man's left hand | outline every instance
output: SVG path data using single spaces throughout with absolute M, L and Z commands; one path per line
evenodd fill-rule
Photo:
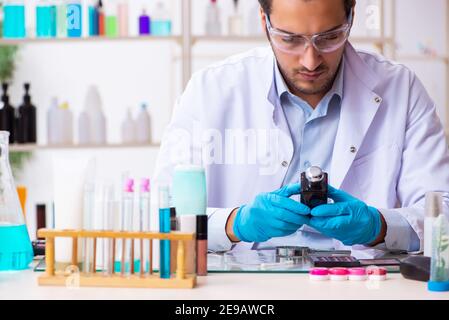
M 321 205 L 314 208 L 311 212 L 312 217 L 310 220 L 309 225 L 323 234 L 341 241 L 345 245 L 372 245 L 378 239 L 382 232 L 383 220 L 381 214 L 376 208 L 368 206 L 365 203 L 342 191 L 329 186 L 328 197 L 334 200 L 334 204 Z

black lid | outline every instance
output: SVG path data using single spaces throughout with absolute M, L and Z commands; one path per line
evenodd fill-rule
M 24 100 L 24 105 L 30 105 L 31 103 L 31 97 L 29 93 L 30 87 L 30 83 L 25 83 L 24 86 L 25 91 Z
M 5 82 L 3 82 L 2 85 L 2 94 L 1 101 L 5 103 L 5 104 L 9 104 L 9 100 L 8 91 L 9 84 Z
M 173 231 L 177 231 L 178 229 L 176 214 L 176 208 L 172 208 L 174 207 L 170 208 L 170 230 Z
M 170 218 L 176 217 L 176 208 L 172 207 L 170 209 Z
M 207 240 L 208 236 L 208 216 L 206 215 L 200 215 L 196 217 L 197 227 L 197 240 Z

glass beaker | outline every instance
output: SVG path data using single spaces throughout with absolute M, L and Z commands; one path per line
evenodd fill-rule
M 12 174 L 9 162 L 9 152 L 8 148 L 9 140 L 9 132 L 5 131 L 0 131 L 0 271 L 11 270 L 21 270 L 26 269 L 33 258 L 33 251 L 30 240 L 23 213 L 20 204 L 19 199 Z

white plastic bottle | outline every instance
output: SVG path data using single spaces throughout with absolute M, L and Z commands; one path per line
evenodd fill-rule
M 55 97 L 53 97 L 50 102 L 50 106 L 47 111 L 47 144 L 49 145 L 53 145 L 57 143 L 57 114 L 59 110 L 58 103 L 58 99 Z
M 72 145 L 73 143 L 73 116 L 72 112 L 69 108 L 69 104 L 66 102 L 60 106 L 60 112 L 58 112 L 58 122 L 61 126 L 59 131 L 58 134 L 60 134 L 61 138 L 60 140 L 60 144 L 65 145 Z
M 151 119 L 147 109 L 147 105 L 146 104 L 142 104 L 141 109 L 137 118 L 136 123 L 136 141 L 139 143 L 151 143 L 152 139 L 151 132 Z
M 431 257 L 432 255 L 432 249 L 433 229 L 433 225 L 435 221 L 442 211 L 442 194 L 437 192 L 427 192 L 425 200 L 425 206 L 426 214 L 424 222 L 424 256 Z
M 239 36 L 243 35 L 243 18 L 241 14 L 239 12 L 239 1 L 237 0 L 233 0 L 234 6 L 234 12 L 229 18 L 229 22 L 228 26 L 229 30 L 228 31 L 229 35 L 234 36 Z
M 221 20 L 221 13 L 220 9 L 217 4 L 217 0 L 210 0 L 210 2 L 206 10 L 206 16 L 205 31 L 206 35 L 217 36 L 221 35 L 222 33 Z
M 131 110 L 129 109 L 128 109 L 125 120 L 123 121 L 121 129 L 122 133 L 122 143 L 125 144 L 132 144 L 136 142 L 136 124 L 132 116 Z
M 78 144 L 81 145 L 87 145 L 91 144 L 90 133 L 90 124 L 89 117 L 88 113 L 84 110 L 80 114 L 78 121 Z
M 84 112 L 86 112 L 88 116 L 89 122 L 89 133 L 90 137 L 89 139 L 89 143 L 97 145 L 106 144 L 106 119 L 104 114 L 102 110 L 102 101 L 97 87 L 92 85 L 88 89 L 85 100 L 84 107 Z

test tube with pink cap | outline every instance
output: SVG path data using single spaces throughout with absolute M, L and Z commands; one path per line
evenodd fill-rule
M 121 231 L 132 231 L 133 227 L 133 219 L 134 197 L 134 179 L 126 178 L 122 197 L 121 224 Z M 132 240 L 122 239 L 121 264 L 121 268 L 120 268 L 122 276 L 131 274 L 134 270 L 133 265 L 134 263 L 132 255 Z
M 146 231 L 150 231 L 150 206 L 151 202 L 150 191 L 150 178 L 143 178 L 140 183 L 139 204 L 139 231 L 142 232 Z M 150 259 L 149 255 L 151 250 L 150 247 L 150 241 L 145 241 L 141 238 L 139 247 L 140 249 L 140 272 L 142 276 L 146 272 L 151 273 L 150 268 Z

